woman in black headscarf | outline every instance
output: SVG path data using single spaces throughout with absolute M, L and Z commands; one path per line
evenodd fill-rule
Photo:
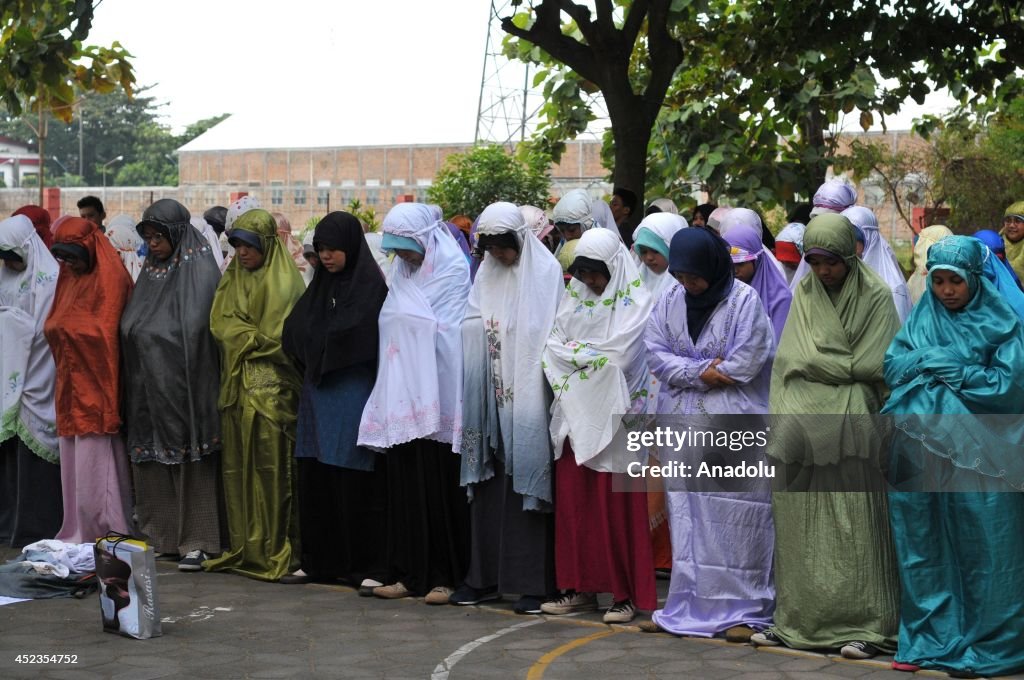
M 202 561 L 221 552 L 219 499 L 219 457 L 221 449 L 221 420 L 217 408 L 219 388 L 219 352 L 210 330 L 210 310 L 221 275 L 209 241 L 190 224 L 190 211 L 173 199 L 161 199 L 146 209 L 136 229 L 150 249 L 120 323 L 124 371 L 126 448 L 131 458 L 136 495 L 136 512 L 140 527 L 160 554 L 181 555 L 180 571 L 200 571 Z
M 371 595 L 372 586 L 381 585 L 387 572 L 385 519 L 386 485 L 384 457 L 356 444 L 361 416 L 376 379 L 378 347 L 378 317 L 388 289 L 364 237 L 360 221 L 346 212 L 332 212 L 317 224 L 312 243 L 321 261 L 310 284 L 285 321 L 283 347 L 305 374 L 299 408 L 297 437 L 298 481 L 302 572 L 281 579 L 285 583 L 300 583 L 312 579 L 342 579 L 361 587 L 361 594 Z

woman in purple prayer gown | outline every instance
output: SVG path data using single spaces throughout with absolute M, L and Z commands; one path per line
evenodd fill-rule
M 679 432 L 708 423 L 709 414 L 767 414 L 769 381 L 775 344 L 773 328 L 755 290 L 734 278 L 728 243 L 708 230 L 689 229 L 678 232 L 671 241 L 669 270 L 682 285 L 667 291 L 658 301 L 649 320 L 645 338 L 650 369 L 661 382 L 658 404 L 659 424 Z M 673 550 L 673 568 L 666 606 L 653 614 L 653 623 L 640 626 L 646 630 L 665 630 L 675 634 L 708 637 L 724 634 L 731 641 L 746 641 L 750 635 L 771 625 L 774 602 L 772 567 L 774 533 L 767 479 L 744 487 L 745 491 L 687 490 L 667 479 L 669 516 Z M 697 472 L 700 461 L 690 457 L 699 451 L 685 446 L 680 453 L 662 448 L 660 462 L 681 458 Z M 727 450 L 698 452 L 722 458 L 721 463 L 730 466 L 755 457 Z
M 758 233 L 747 225 L 738 225 L 729 231 L 724 238 L 731 247 L 731 253 L 736 277 L 756 290 L 763 306 L 773 324 L 776 346 L 781 336 L 793 297 L 785 277 L 768 258 Z

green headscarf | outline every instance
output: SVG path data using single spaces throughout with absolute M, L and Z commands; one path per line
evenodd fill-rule
M 297 416 L 297 401 L 301 381 L 298 373 L 283 351 L 281 341 L 283 324 L 304 289 L 303 280 L 294 262 L 278 238 L 276 222 L 269 212 L 255 208 L 245 213 L 232 226 L 259 235 L 265 259 L 262 266 L 254 271 L 246 271 L 237 257 L 231 262 L 220 281 L 212 307 L 210 328 L 222 350 L 220 410 L 235 405 L 243 394 L 261 415 L 283 426 L 294 423 Z M 276 385 L 278 389 L 266 389 Z
M 854 232 L 848 219 L 840 214 L 821 214 L 809 222 L 804 237 L 805 253 L 813 248 L 823 249 L 842 259 L 849 269 L 840 291 L 831 297 L 816 275 L 807 275 L 798 284 L 773 366 L 770 396 L 770 413 L 804 416 L 811 414 L 865 415 L 878 413 L 884 401 L 883 358 L 900 325 L 889 286 L 856 257 Z M 773 421 L 771 456 L 784 461 L 818 465 L 833 464 L 849 457 L 876 459 L 880 452 L 880 435 L 870 418 L 847 418 L 841 421 L 829 418 L 817 421 L 830 427 L 803 427 L 794 419 L 781 420 L 778 431 Z
M 1005 247 L 1005 253 L 1006 259 L 1020 278 L 1024 279 L 1024 238 L 1015 243 L 1005 236 L 1005 227 L 998 232 L 1004 237 Z M 1018 201 L 1009 206 L 1004 213 L 1004 218 L 1013 215 L 1024 217 L 1024 201 Z

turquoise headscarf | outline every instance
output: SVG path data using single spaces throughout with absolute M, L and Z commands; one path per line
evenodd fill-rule
M 955 465 L 987 476 L 1004 478 L 1009 484 L 1024 491 L 1024 428 L 1019 417 L 978 421 L 967 416 L 1017 414 L 1024 398 L 1024 324 L 994 285 L 984 276 L 985 246 L 974 238 L 953 235 L 933 245 L 928 252 L 928 271 L 951 270 L 967 281 L 972 298 L 961 310 L 947 311 L 929 287 L 886 352 L 884 377 L 892 392 L 882 412 L 893 415 L 896 427 L 910 437 L 897 439 L 895 450 L 906 452 L 907 446 L 922 447 L 926 452 L 948 459 Z

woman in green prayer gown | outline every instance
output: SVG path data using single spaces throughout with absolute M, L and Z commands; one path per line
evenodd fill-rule
M 885 454 L 882 435 L 870 414 L 877 414 L 884 402 L 883 358 L 900 324 L 888 285 L 857 258 L 854 230 L 846 217 L 827 213 L 810 221 L 804 235 L 805 257 L 815 276 L 806 276 L 798 285 L 773 367 L 769 405 L 773 418 L 769 451 L 776 464 L 776 482 L 789 481 L 788 490 L 772 494 L 776 532 L 775 571 L 777 598 L 774 628 L 752 636 L 752 643 L 807 649 L 839 649 L 844 657 L 862 659 L 881 651 L 894 652 L 898 618 L 898 578 L 881 467 Z
M 271 582 L 298 568 L 297 511 L 293 452 L 301 378 L 285 354 L 281 343 L 283 323 L 305 288 L 300 274 L 278 238 L 276 222 L 270 213 L 256 208 L 245 213 L 235 221 L 229 239 L 236 253 L 219 284 L 211 312 L 211 330 L 221 349 L 221 385 L 218 406 L 222 416 L 223 443 L 222 472 L 230 548 L 220 557 L 203 563 L 208 571 L 228 571 Z
M 927 261 L 930 286 L 889 348 L 885 361 L 885 377 L 893 391 L 882 413 L 891 413 L 897 427 L 892 449 L 891 477 L 897 490 L 890 493 L 891 518 L 899 559 L 902 593 L 899 647 L 893 667 L 910 672 L 920 667 L 947 671 L 959 677 L 1007 675 L 1024 670 L 1024 473 L 1021 409 L 1024 399 L 1024 325 L 999 291 L 982 273 L 986 257 L 993 257 L 981 242 L 966 236 L 950 236 L 929 248 Z

